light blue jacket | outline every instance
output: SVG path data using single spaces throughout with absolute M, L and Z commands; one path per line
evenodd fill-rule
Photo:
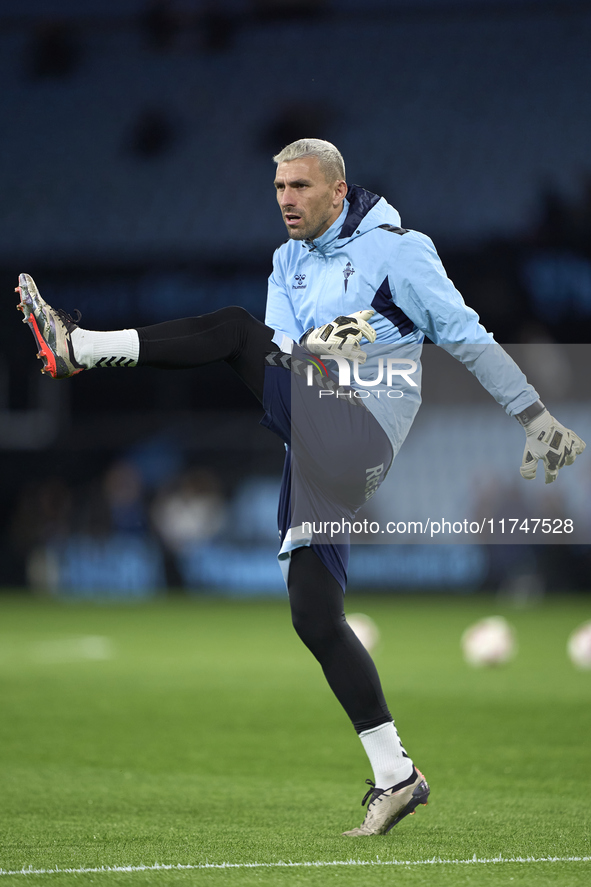
M 464 303 L 461 295 L 448 278 L 431 240 L 421 233 L 400 228 L 400 215 L 385 200 L 357 186 L 351 186 L 339 217 L 325 233 L 314 241 L 289 240 L 276 251 L 269 283 L 265 323 L 278 332 L 274 340 L 287 351 L 289 347 L 283 336 L 297 342 L 306 330 L 320 326 L 342 315 L 365 309 L 376 311 L 370 321 L 377 334 L 375 345 L 361 344 L 368 355 L 367 363 L 359 369 L 362 380 L 377 379 L 380 356 L 384 361 L 390 356 L 416 361 L 418 367 L 411 377 L 418 385 L 399 384 L 403 394 L 397 400 L 387 397 L 383 385 L 364 390 L 364 402 L 388 434 L 395 454 L 404 440 L 420 404 L 420 355 L 425 335 L 466 365 L 509 415 L 515 415 L 535 402 L 539 396 L 519 368 L 480 323 L 477 314 Z M 362 387 L 351 378 L 352 388 Z

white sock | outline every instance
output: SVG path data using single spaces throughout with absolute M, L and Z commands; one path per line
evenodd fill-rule
M 408 778 L 412 774 L 413 764 L 411 759 L 407 757 L 393 722 L 389 722 L 358 734 L 373 768 L 375 785 L 385 790 Z
M 127 329 L 115 331 L 92 331 L 78 328 L 70 334 L 76 360 L 88 369 L 98 366 L 121 367 L 131 367 L 136 366 L 139 356 L 139 337 L 136 329 Z

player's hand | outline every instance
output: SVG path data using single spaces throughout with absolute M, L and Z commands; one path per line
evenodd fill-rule
M 524 479 L 533 479 L 536 475 L 537 464 L 540 459 L 544 464 L 546 484 L 553 482 L 557 477 L 559 469 L 566 465 L 571 465 L 586 447 L 585 442 L 572 431 L 566 428 L 561 424 L 545 409 L 524 427 L 526 434 L 526 443 L 520 473 Z
M 333 353 L 348 359 L 356 359 L 359 364 L 364 364 L 368 355 L 360 348 L 360 341 L 365 338 L 368 342 L 373 343 L 376 338 L 376 332 L 367 321 L 376 312 L 368 309 L 337 317 L 333 322 L 311 330 L 304 334 L 300 343 L 309 352 L 320 356 Z

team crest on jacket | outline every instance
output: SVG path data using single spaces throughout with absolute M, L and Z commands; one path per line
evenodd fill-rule
M 355 270 L 351 263 L 352 262 L 348 262 L 343 271 L 344 276 L 345 292 L 347 292 L 348 283 L 349 279 L 355 272 Z
M 306 274 L 295 274 L 295 282 L 292 286 L 293 289 L 301 289 L 306 288 L 307 284 L 304 282 L 306 278 Z

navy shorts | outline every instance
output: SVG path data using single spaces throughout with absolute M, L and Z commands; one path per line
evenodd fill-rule
M 287 584 L 291 551 L 303 545 L 310 546 L 345 590 L 350 544 L 350 526 L 358 509 L 373 495 L 385 477 L 392 461 L 392 448 L 386 433 L 360 400 L 353 398 L 351 390 L 321 388 L 318 384 L 310 385 L 305 373 L 301 375 L 291 371 L 292 359 L 305 366 L 305 353 L 295 345 L 292 357 L 278 352 L 268 356 L 265 372 L 263 403 L 265 414 L 260 423 L 277 434 L 287 446 L 278 513 L 278 521 L 281 546 L 279 561 Z

